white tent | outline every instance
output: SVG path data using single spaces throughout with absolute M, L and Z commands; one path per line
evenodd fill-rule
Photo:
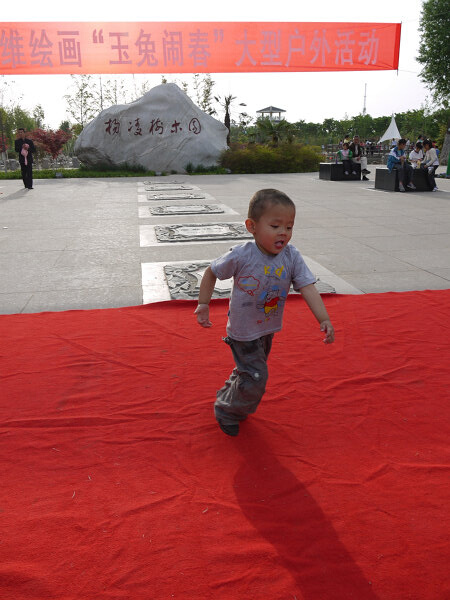
M 401 138 L 401 135 L 398 129 L 395 119 L 394 115 L 393 115 L 389 126 L 385 133 L 381 137 L 379 141 L 380 142 L 382 142 L 386 140 L 396 139 L 397 140 Z

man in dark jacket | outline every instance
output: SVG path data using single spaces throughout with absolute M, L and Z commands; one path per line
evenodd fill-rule
M 349 147 L 352 153 L 352 161 L 361 165 L 361 172 L 363 176 L 362 179 L 366 181 L 369 180 L 367 176 L 370 172 L 367 168 L 367 158 L 364 154 L 364 150 L 361 144 L 359 136 L 355 135 L 352 142 Z
M 18 139 L 15 140 L 15 150 L 19 155 L 19 161 L 21 168 L 23 182 L 26 189 L 33 189 L 33 176 L 32 172 L 33 158 L 33 154 L 36 150 L 33 141 L 25 137 L 25 130 L 22 128 L 18 128 Z

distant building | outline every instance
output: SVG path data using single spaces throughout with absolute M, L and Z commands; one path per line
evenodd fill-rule
M 259 117 L 262 118 L 268 118 L 272 121 L 278 121 L 282 120 L 281 112 L 282 113 L 283 113 L 287 112 L 283 109 L 277 108 L 273 106 L 272 106 L 267 107 L 267 108 L 259 110 L 256 111 Z

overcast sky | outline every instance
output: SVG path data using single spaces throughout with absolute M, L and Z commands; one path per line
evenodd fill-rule
M 336 0 L 298 0 L 294 3 L 259 0 L 195 1 L 189 2 L 177 0 L 160 2 L 129 0 L 119 3 L 102 0 L 80 0 L 69 2 L 57 0 L 23 0 L 19 2 L 7 2 L 3 0 L 0 16 L 1 21 L 222 21 L 313 21 L 402 22 L 399 71 L 386 71 L 335 73 L 291 73 L 211 74 L 215 82 L 214 93 L 218 95 L 232 94 L 237 97 L 234 116 L 237 116 L 238 103 L 243 102 L 249 115 L 256 116 L 256 110 L 272 105 L 286 110 L 285 118 L 291 122 L 300 120 L 320 122 L 329 117 L 340 119 L 347 113 L 350 117 L 363 111 L 364 89 L 367 83 L 366 111 L 374 117 L 419 108 L 431 96 L 419 78 L 420 66 L 415 59 L 420 41 L 418 30 L 422 1 L 394 2 L 390 0 L 378 0 L 359 2 L 340 2 Z M 44 108 L 46 125 L 57 127 L 66 117 L 64 96 L 71 81 L 69 75 L 18 75 L 7 78 L 17 96 L 24 96 L 20 104 L 31 111 L 37 103 Z M 136 81 L 148 79 L 153 87 L 161 83 L 161 75 L 137 76 Z M 191 82 L 193 75 L 167 76 L 170 81 L 176 78 Z M 131 76 L 123 76 L 132 86 Z

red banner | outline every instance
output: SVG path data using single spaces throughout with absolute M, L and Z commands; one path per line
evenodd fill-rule
M 103 23 L 77 22 L 2 22 L 0 26 L 0 74 L 56 74 L 185 73 L 257 72 L 391 70 L 398 68 L 401 25 L 392 23 L 262 22 L 107 22 Z

